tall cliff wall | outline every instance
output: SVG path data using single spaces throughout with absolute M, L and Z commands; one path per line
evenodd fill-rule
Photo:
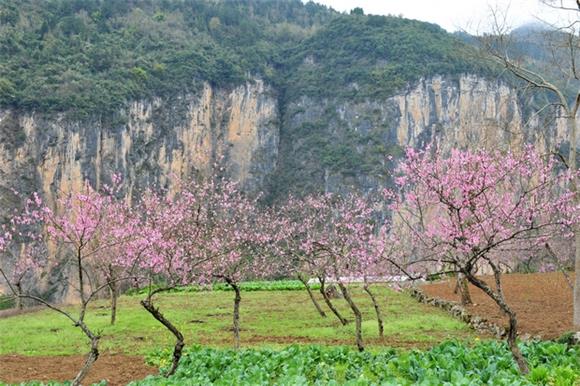
M 21 191 L 39 190 L 50 203 L 60 194 L 79 189 L 84 179 L 90 179 L 97 187 L 114 173 L 121 173 L 128 183 L 128 195 L 152 183 L 172 189 L 172 177 L 191 177 L 196 171 L 207 172 L 215 162 L 223 162 L 229 175 L 250 190 L 261 185 L 263 180 L 274 168 L 277 155 L 279 134 L 277 100 L 273 90 L 258 80 L 232 90 L 216 89 L 205 83 L 199 95 L 183 95 L 170 100 L 135 101 L 114 117 L 100 117 L 79 121 L 58 117 L 40 116 L 30 112 L 0 111 L 0 184 L 5 197 L 12 188 Z
M 500 82 L 466 75 L 455 78 L 437 77 L 422 80 L 390 98 L 354 102 L 341 99 L 319 99 L 303 97 L 287 102 L 271 87 L 258 80 L 233 89 L 218 89 L 204 83 L 198 95 L 180 95 L 169 100 L 159 99 L 134 102 L 113 117 L 99 117 L 78 121 L 61 116 L 43 116 L 30 112 L 0 110 L 0 215 L 5 216 L 20 203 L 13 190 L 25 193 L 40 191 L 48 202 L 54 203 L 58 196 L 79 188 L 87 177 L 96 187 L 109 180 L 112 173 L 121 173 L 125 178 L 128 197 L 135 197 L 146 185 L 155 184 L 173 190 L 175 177 L 188 178 L 199 172 L 208 172 L 216 162 L 222 163 L 229 175 L 249 191 L 265 190 L 273 200 L 290 192 L 360 190 L 368 191 L 389 182 L 389 174 L 405 146 L 422 146 L 436 138 L 442 146 L 483 146 L 493 148 L 519 147 L 524 143 L 531 142 L 544 149 L 566 138 L 562 124 L 543 127 L 539 117 L 523 112 L 521 99 L 517 92 Z M 66 296 L 66 289 L 49 283 L 38 290 L 54 293 L 53 297 L 61 299 Z
M 304 98 L 288 103 L 281 130 L 281 143 L 280 152 L 282 181 L 287 180 L 285 187 L 290 191 L 296 192 L 315 189 L 330 191 L 357 188 L 368 190 L 387 182 L 395 163 L 385 160 L 386 155 L 392 155 L 396 160 L 407 146 L 420 147 L 435 140 L 444 148 L 458 147 L 517 148 L 526 143 L 533 143 L 543 150 L 565 140 L 565 127 L 559 122 L 545 122 L 545 116 L 537 115 L 528 108 L 518 92 L 499 81 L 492 81 L 470 75 L 455 78 L 437 77 L 423 80 L 394 96 L 383 100 L 368 100 L 356 103 L 334 99 L 315 100 L 311 98 Z

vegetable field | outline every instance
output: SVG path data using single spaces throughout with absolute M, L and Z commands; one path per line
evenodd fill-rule
M 446 342 L 427 351 L 400 352 L 394 349 L 360 353 L 346 347 L 292 346 L 281 351 L 267 350 L 245 350 L 238 352 L 230 350 L 217 350 L 198 347 L 193 349 L 186 355 L 180 368 L 173 376 L 167 379 L 160 376 L 148 378 L 132 385 L 229 385 L 240 384 L 263 385 L 274 384 L 278 385 L 331 384 L 368 385 L 516 385 L 539 384 L 572 385 L 577 378 L 580 367 L 578 361 L 579 349 L 560 344 L 547 342 L 522 345 L 522 350 L 534 369 L 526 378 L 520 375 L 505 344 L 489 341 L 469 347 L 457 342 Z M 165 352 L 154 356 L 150 360 L 155 364 L 168 365 L 170 353 Z

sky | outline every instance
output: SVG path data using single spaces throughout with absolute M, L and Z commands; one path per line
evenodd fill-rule
M 567 11 L 555 10 L 541 4 L 540 0 L 404 0 L 314 0 L 314 2 L 329 6 L 338 11 L 349 11 L 356 7 L 362 7 L 366 14 L 393 15 L 401 15 L 406 18 L 415 19 L 438 24 L 450 32 L 462 30 L 472 33 L 490 32 L 491 8 L 507 15 L 506 22 L 507 26 L 514 28 L 525 23 L 539 21 L 561 25 L 573 17 L 578 18 L 580 13 Z M 565 6 L 576 7 L 575 0 L 556 0 L 557 3 L 563 1 Z

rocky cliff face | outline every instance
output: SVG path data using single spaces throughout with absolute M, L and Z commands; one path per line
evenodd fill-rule
M 0 215 L 4 216 L 20 202 L 13 190 L 25 193 L 40 191 L 48 202 L 54 203 L 58 196 L 80 188 L 83 180 L 88 179 L 98 187 L 117 172 L 124 176 L 129 198 L 139 195 L 139 190 L 153 183 L 173 190 L 175 177 L 188 178 L 197 172 L 206 173 L 217 163 L 222 163 L 229 175 L 249 191 L 266 190 L 274 200 L 287 192 L 299 193 L 310 191 L 370 190 L 388 182 L 390 170 L 405 146 L 422 146 L 436 138 L 443 147 L 459 146 L 518 147 L 530 141 L 543 149 L 566 138 L 563 125 L 553 125 L 541 130 L 539 118 L 529 113 L 523 114 L 519 94 L 500 82 L 465 75 L 457 78 L 436 77 L 424 80 L 388 99 L 352 102 L 336 99 L 317 99 L 306 97 L 284 102 L 273 88 L 258 80 L 234 89 L 217 89 L 205 83 L 197 95 L 183 95 L 167 100 L 136 101 L 113 117 L 95 117 L 82 121 L 37 115 L 33 112 L 0 111 Z M 66 291 L 59 291 L 55 297 L 62 297 Z M 386 155 L 395 156 L 393 161 L 386 160 Z
M 97 117 L 80 122 L 58 117 L 46 117 L 27 112 L 0 111 L 0 182 L 5 196 L 12 189 L 24 191 L 38 190 L 52 203 L 58 195 L 79 189 L 84 179 L 88 179 L 97 186 L 110 179 L 111 173 L 120 173 L 128 183 L 128 195 L 133 196 L 137 190 L 152 184 L 172 189 L 174 177 L 189 178 L 197 171 L 206 173 L 214 164 L 223 162 L 228 174 L 250 190 L 260 187 L 264 178 L 273 170 L 277 156 L 279 134 L 277 100 L 272 89 L 259 80 L 231 90 L 215 89 L 205 83 L 198 95 L 179 96 L 170 101 L 158 99 L 134 102 L 116 117 Z
M 419 147 L 436 140 L 442 148 L 461 147 L 512 148 L 516 149 L 526 143 L 533 143 L 543 150 L 565 140 L 566 136 L 565 129 L 561 122 L 553 123 L 541 121 L 541 117 L 521 107 L 527 105 L 517 91 L 498 81 L 492 81 L 470 75 L 465 75 L 457 78 L 436 77 L 422 80 L 395 96 L 384 100 L 369 100 L 355 103 L 329 99 L 315 100 L 308 98 L 290 102 L 283 118 L 280 153 L 282 161 L 283 175 L 291 182 L 287 186 L 289 191 L 296 191 L 314 189 L 332 191 L 356 188 L 368 190 L 387 182 L 395 162 L 385 161 L 385 155 L 390 154 L 396 159 L 407 146 Z

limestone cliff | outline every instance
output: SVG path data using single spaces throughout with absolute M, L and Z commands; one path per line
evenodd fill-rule
M 278 147 L 277 100 L 271 88 L 258 80 L 232 90 L 216 89 L 204 83 L 199 95 L 184 95 L 168 100 L 154 99 L 146 101 L 136 101 L 113 117 L 95 117 L 81 121 L 70 120 L 62 116 L 50 117 L 37 115 L 33 112 L 0 111 L 0 131 L 2 138 L 0 145 L 0 184 L 5 191 L 12 189 L 22 191 L 39 190 L 50 203 L 60 194 L 79 189 L 83 179 L 90 179 L 97 187 L 114 173 L 120 173 L 128 183 L 128 195 L 132 196 L 135 190 L 153 183 L 171 189 L 173 176 L 184 178 L 191 177 L 197 171 L 205 173 L 217 162 L 223 162 L 228 174 L 248 189 L 255 189 L 274 168 Z
M 457 77 L 436 77 L 421 80 L 395 96 L 381 100 L 370 100 L 354 103 L 337 99 L 315 100 L 308 98 L 288 102 L 281 130 L 281 155 L 284 179 L 291 181 L 287 185 L 289 191 L 312 190 L 339 191 L 344 189 L 359 188 L 365 191 L 387 182 L 395 162 L 385 160 L 385 155 L 392 155 L 396 161 L 406 146 L 420 147 L 436 140 L 442 148 L 458 147 L 517 148 L 526 143 L 533 143 L 542 150 L 565 141 L 566 135 L 562 122 L 545 122 L 546 116 L 534 113 L 522 96 L 516 90 L 497 80 L 490 80 L 471 75 Z

